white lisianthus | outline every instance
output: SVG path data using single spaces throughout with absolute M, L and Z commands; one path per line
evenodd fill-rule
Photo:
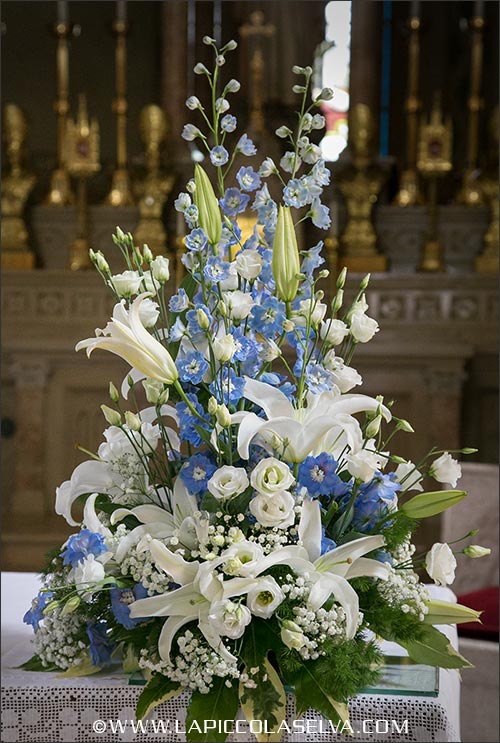
M 457 460 L 455 460 L 447 451 L 433 462 L 429 470 L 429 474 L 438 482 L 450 484 L 452 487 L 456 487 L 458 479 L 462 476 L 461 467 Z
M 260 567 L 259 563 L 262 559 L 264 555 L 262 547 L 256 543 L 244 539 L 235 543 L 224 552 L 223 556 L 227 555 L 227 559 L 223 564 L 223 570 L 227 575 L 253 577 Z
M 247 280 L 251 281 L 258 277 L 262 270 L 262 258 L 256 249 L 245 249 L 238 253 L 235 260 L 236 270 L 241 277 Z
M 213 625 L 215 630 L 221 635 L 236 639 L 243 635 L 246 627 L 252 620 L 250 611 L 246 606 L 239 603 L 235 603 L 228 599 L 215 601 L 211 606 L 208 618 Z
M 153 327 L 156 323 L 158 319 L 159 315 L 159 308 L 158 304 L 150 299 L 146 298 L 140 305 L 139 316 L 140 320 L 145 328 L 149 328 Z
M 264 342 L 263 349 L 261 356 L 263 361 L 270 362 L 281 356 L 281 351 L 277 344 L 271 339 L 266 338 Z
M 118 296 L 121 297 L 127 298 L 134 294 L 137 294 L 141 285 L 142 279 L 141 275 L 137 271 L 127 270 L 122 273 L 113 275 L 110 278 L 110 284 Z
M 467 557 L 475 559 L 480 558 L 487 556 L 491 554 L 491 549 L 478 545 L 470 545 L 464 548 L 463 552 Z
M 229 265 L 229 277 L 219 282 L 219 286 L 222 292 L 230 291 L 238 289 L 238 274 L 236 270 L 236 265 L 233 261 Z
M 247 605 L 253 615 L 266 619 L 270 617 L 286 597 L 277 582 L 270 575 L 256 579 L 254 584 L 247 593 Z
M 244 468 L 225 465 L 217 470 L 212 476 L 208 482 L 207 486 L 210 493 L 218 500 L 226 500 L 243 492 L 249 486 L 249 482 L 247 474 Z
M 240 290 L 236 290 L 231 292 L 223 292 L 223 298 L 228 310 L 230 317 L 235 320 L 241 320 L 247 317 L 255 303 L 251 295 Z
M 289 648 L 297 650 L 301 648 L 305 643 L 305 638 L 300 626 L 291 620 L 284 620 L 281 631 L 281 641 Z
M 356 386 L 362 384 L 362 378 L 355 368 L 346 365 L 341 357 L 337 357 L 332 349 L 324 356 L 323 364 L 326 369 L 332 373 L 334 382 L 342 393 L 346 393 Z
M 356 453 L 348 455 L 347 459 L 349 472 L 357 479 L 366 482 L 370 481 L 373 477 L 376 471 L 381 468 L 383 461 L 383 457 L 375 452 L 364 449 Z
M 169 391 L 167 387 L 166 390 L 164 384 L 156 380 L 149 378 L 145 378 L 142 383 L 146 396 L 148 402 L 155 405 L 160 404 L 164 404 L 167 402 L 169 395 Z
M 375 334 L 379 331 L 379 326 L 376 320 L 361 313 L 356 313 L 351 317 L 350 332 L 355 341 L 362 343 L 365 343 L 371 340 Z
M 414 464 L 410 461 L 399 464 L 395 471 L 396 479 L 402 484 L 402 492 L 413 490 L 423 491 L 423 488 L 420 482 L 422 478 L 422 474 L 417 470 Z
M 214 355 L 217 360 L 223 363 L 231 360 L 236 352 L 236 343 L 233 335 L 229 334 L 215 339 L 213 346 Z
M 286 528 L 292 525 L 295 520 L 295 501 L 292 495 L 287 491 L 283 491 L 269 495 L 259 494 L 250 501 L 249 508 L 252 514 L 262 526 L 267 527 Z
M 279 492 L 286 491 L 294 484 L 295 479 L 288 465 L 273 457 L 269 457 L 261 460 L 252 471 L 250 478 L 251 485 L 259 493 L 265 495 L 271 495 Z
M 451 549 L 447 543 L 435 543 L 427 554 L 425 560 L 425 568 L 428 574 L 437 585 L 443 586 L 452 584 L 455 578 L 455 571 L 457 564 L 455 557 Z
M 105 570 L 104 566 L 92 553 L 78 563 L 73 572 L 72 579 L 74 582 L 78 593 L 85 601 L 90 601 L 92 590 L 96 583 L 100 583 L 105 577 Z
M 326 313 L 327 305 L 324 303 L 314 299 L 307 299 L 300 302 L 298 311 L 294 317 L 296 324 L 302 326 L 306 324 L 307 319 L 311 314 L 311 324 L 315 329 L 321 323 Z
M 330 319 L 321 323 L 320 330 L 320 338 L 328 345 L 339 345 L 349 333 L 349 328 L 342 320 L 336 319 Z
M 151 273 L 155 280 L 162 284 L 168 281 L 170 277 L 169 263 L 169 259 L 165 257 L 160 255 L 153 260 L 150 265 Z

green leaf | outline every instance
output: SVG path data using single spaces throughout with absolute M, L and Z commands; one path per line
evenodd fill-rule
M 122 665 L 124 673 L 133 673 L 140 670 L 139 660 L 139 656 L 135 649 L 133 645 L 129 643 L 123 648 Z
M 150 680 L 148 681 L 140 695 L 137 703 L 136 714 L 137 719 L 144 719 L 153 708 L 182 692 L 182 687 L 160 674 L 154 674 Z
M 180 288 L 184 289 L 190 300 L 192 300 L 195 293 L 197 289 L 198 285 L 196 281 L 191 274 L 187 273 L 183 279 L 180 284 Z
M 221 510 L 221 504 L 211 493 L 207 492 L 203 497 L 201 502 L 200 509 L 207 511 L 211 513 L 214 513 Z
M 440 632 L 434 626 L 424 625 L 423 632 L 420 640 L 414 641 L 403 641 L 399 640 L 399 642 L 407 651 L 410 658 L 417 663 L 445 668 L 459 668 L 472 667 L 472 664 L 463 657 L 452 645 L 446 635 Z
M 57 666 L 54 665 L 44 666 L 39 656 L 34 655 L 27 661 L 16 668 L 28 671 L 43 672 L 52 672 L 60 670 Z
M 78 665 L 69 668 L 65 671 L 57 675 L 58 678 L 73 678 L 92 675 L 102 670 L 101 666 L 93 665 L 89 653 L 86 653 L 82 658 L 82 662 Z
M 250 488 L 248 490 L 231 499 L 227 505 L 227 509 L 230 514 L 235 515 L 239 513 L 245 513 L 249 504 L 252 492 Z
M 267 658 L 260 664 L 258 673 L 249 677 L 256 683 L 255 688 L 248 688 L 240 684 L 239 692 L 241 707 L 247 721 L 255 720 L 266 721 L 263 730 L 270 732 L 253 732 L 259 743 L 267 743 L 280 742 L 282 735 L 282 724 L 286 718 L 286 695 L 280 677 Z M 248 665 L 244 668 L 250 676 Z
M 225 741 L 230 731 L 224 733 L 224 726 L 216 723 L 235 719 L 239 705 L 237 685 L 234 680 L 231 687 L 226 687 L 224 678 L 215 678 L 212 688 L 208 694 L 202 694 L 198 692 L 193 692 L 188 708 L 185 725 L 186 733 L 186 740 L 191 743 L 202 743 L 208 740 L 212 743 L 221 743 Z M 207 721 L 214 721 L 215 729 L 207 730 Z
M 293 683 L 295 692 L 296 708 L 296 715 L 298 719 L 310 708 L 316 709 L 319 712 L 327 719 L 335 723 L 347 723 L 349 720 L 349 713 L 347 704 L 336 700 L 332 697 L 330 691 L 324 681 L 324 677 L 320 674 L 314 673 L 314 669 L 310 669 L 310 664 L 301 660 L 300 665 L 300 671 L 294 674 Z

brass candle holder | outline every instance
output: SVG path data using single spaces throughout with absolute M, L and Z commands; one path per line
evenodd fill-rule
M 430 272 L 441 271 L 445 270 L 442 246 L 438 234 L 438 179 L 450 171 L 452 167 L 451 157 L 452 149 L 452 128 L 450 119 L 443 120 L 439 95 L 435 97 L 433 108 L 428 123 L 421 125 L 417 166 L 419 171 L 429 182 L 428 200 L 429 218 L 428 236 L 423 246 L 419 270 Z
M 126 37 L 128 26 L 125 16 L 125 4 L 122 0 L 118 5 L 118 15 L 113 25 L 113 29 L 116 37 L 115 56 L 115 80 L 116 96 L 113 102 L 113 111 L 116 115 L 116 166 L 112 179 L 112 186 L 105 203 L 115 207 L 128 206 L 134 204 L 129 173 L 127 169 L 127 142 L 126 138 L 128 105 L 126 95 L 126 70 L 127 60 Z
M 89 257 L 88 222 L 87 179 L 93 174 L 100 170 L 99 153 L 99 130 L 97 122 L 94 118 L 89 122 L 87 111 L 86 99 L 84 95 L 80 95 L 78 116 L 75 121 L 68 120 L 66 143 L 66 153 L 68 168 L 71 175 L 78 179 L 77 202 L 77 237 L 70 247 L 69 252 L 69 266 L 71 270 L 78 270 L 90 268 L 91 264 Z
M 54 28 L 57 39 L 57 54 L 56 59 L 57 73 L 57 96 L 54 106 L 57 117 L 57 168 L 52 173 L 49 191 L 45 203 L 52 206 L 65 206 L 74 202 L 74 196 L 72 192 L 65 156 L 66 149 L 65 144 L 66 131 L 69 108 L 69 62 L 68 39 L 71 29 L 67 16 L 67 2 L 58 2 L 58 21 Z
M 265 126 L 263 110 L 263 96 L 264 56 L 262 48 L 262 39 L 271 38 L 275 33 L 275 25 L 264 23 L 264 13 L 258 10 L 251 13 L 249 22 L 242 25 L 239 30 L 241 37 L 247 39 L 252 37 L 255 41 L 254 48 L 250 59 L 251 87 L 249 126 L 252 137 L 257 139 L 265 134 Z
M 7 174 L 3 177 L 1 191 L 2 227 L 1 241 L 2 245 L 2 268 L 17 270 L 34 268 L 35 260 L 34 253 L 28 248 L 28 234 L 23 217 L 24 210 L 27 200 L 36 180 L 35 176 L 24 169 L 24 145 L 28 130 L 26 119 L 21 109 L 16 104 L 7 104 L 4 109 L 3 118 L 3 136 L 7 158 L 9 166 Z
M 381 272 L 387 270 L 387 258 L 378 252 L 376 235 L 372 222 L 372 212 L 385 179 L 385 175 L 373 161 L 373 138 L 375 127 L 372 113 L 365 103 L 357 103 L 350 112 L 349 145 L 352 156 L 352 164 L 339 178 L 339 187 L 346 201 L 348 216 L 346 228 L 340 238 L 340 257 L 342 264 L 352 271 Z
M 481 89 L 483 62 L 483 34 L 485 22 L 483 17 L 475 11 L 470 23 L 472 33 L 471 44 L 471 57 L 470 68 L 471 72 L 469 96 L 467 103 L 468 111 L 468 135 L 466 168 L 463 176 L 461 188 L 457 196 L 457 203 L 472 207 L 484 205 L 485 201 L 481 189 L 478 170 L 478 154 L 479 122 L 480 112 L 483 107 L 483 102 L 481 98 Z
M 408 92 L 405 106 L 406 114 L 406 169 L 401 173 L 400 187 L 393 204 L 402 207 L 412 206 L 423 203 L 419 182 L 418 171 L 416 165 L 417 157 L 418 123 L 418 116 L 421 105 L 419 97 L 420 34 L 421 22 L 419 17 L 412 12 L 408 22 L 409 31 L 408 62 L 408 77 L 407 86 Z
M 137 184 L 136 191 L 139 198 L 138 204 L 140 216 L 140 220 L 134 235 L 135 242 L 139 245 L 147 243 L 154 255 L 166 253 L 167 247 L 167 237 L 162 219 L 163 207 L 172 188 L 174 180 L 173 176 L 162 173 L 160 165 L 161 146 L 165 139 L 167 132 L 167 123 L 164 111 L 158 105 L 148 105 L 142 109 L 140 117 L 140 130 L 142 139 L 145 145 L 145 155 L 147 174 L 143 181 Z

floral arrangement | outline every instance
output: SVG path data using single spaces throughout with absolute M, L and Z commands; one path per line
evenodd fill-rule
M 24 619 L 33 626 L 35 655 L 24 667 L 86 675 L 118 662 L 126 673 L 141 669 L 147 679 L 136 713 L 142 719 L 154 706 L 186 689 L 191 691 L 187 722 L 204 719 L 233 720 L 240 706 L 248 719 L 263 721 L 267 730 L 278 730 L 285 716 L 285 688 L 293 690 L 298 716 L 311 706 L 331 720 L 348 720 L 348 698 L 375 682 L 384 662 L 376 639 L 397 640 L 415 661 L 454 669 L 469 665 L 434 625 L 480 619 L 478 613 L 459 605 L 431 599 L 416 570 L 424 566 L 431 579 L 442 585 L 453 582 L 456 560 L 449 544 L 435 544 L 427 555 L 416 555 L 410 539 L 419 521 L 458 503 L 467 494 L 456 489 L 421 492 L 425 476 L 456 487 L 461 467 L 449 452 L 433 450 L 416 465 L 390 452 L 389 444 L 397 432 L 412 433 L 410 423 L 391 414 L 392 403 L 351 391 L 363 382 L 351 363 L 357 344 L 368 342 L 380 328 L 367 314 L 367 275 L 353 301 L 344 307 L 345 270 L 339 274 L 330 308 L 316 284 L 327 277 L 320 243 L 299 253 L 295 228 L 299 221 L 310 220 L 320 229 L 328 229 L 331 218 L 320 197 L 331 176 L 309 134 L 325 125 L 318 106 L 332 94 L 327 88 L 309 104 L 312 69 L 295 67 L 301 101 L 296 132 L 282 126 L 276 133 L 290 145 L 278 165 L 267 157 L 257 171 L 241 164 L 232 185 L 226 186 L 234 165 L 257 150 L 247 134 L 231 139 L 238 126 L 227 97 L 240 88 L 236 80 L 220 85 L 221 69 L 234 41 L 220 49 L 206 36 L 216 58 L 213 72 L 198 63 L 195 72 L 206 77 L 212 96 L 207 110 L 195 96 L 185 102 L 205 126 L 185 125 L 183 137 L 200 141 L 215 169 L 215 189 L 201 164 L 174 204 L 187 223 L 184 282 L 168 300 L 169 262 L 118 229 L 112 239 L 127 263 L 124 273 L 112 275 L 104 254 L 91 252 L 92 261 L 117 300 L 109 324 L 76 346 L 90 354 L 99 348 L 121 356 L 131 367 L 119 391 L 110 383 L 111 406 L 101 405 L 108 425 L 100 448 L 57 489 L 56 511 L 79 530 L 49 556 L 43 587 Z M 255 230 L 243 240 L 237 217 L 250 207 L 255 214 Z M 274 179 L 282 194 L 282 204 L 272 198 L 267 181 Z M 489 550 L 474 545 L 461 552 L 479 558 Z M 197 726 L 191 726 L 187 740 L 205 740 Z M 81 524 L 72 512 L 77 501 L 84 504 Z M 221 730 L 212 732 L 211 740 L 225 740 Z

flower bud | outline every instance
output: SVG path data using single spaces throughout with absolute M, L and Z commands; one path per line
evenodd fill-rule
M 347 269 L 345 266 L 340 273 L 337 279 L 336 285 L 337 289 L 341 289 L 344 287 L 347 274 Z
M 291 320 L 290 319 L 286 319 L 283 323 L 283 329 L 287 332 L 291 332 L 293 331 L 295 327 L 295 323 Z
M 360 291 L 364 291 L 367 287 L 369 283 L 371 276 L 371 275 L 369 272 L 363 279 L 361 283 L 360 284 Z
M 64 616 L 71 613 L 76 610 L 81 602 L 81 599 L 79 595 L 75 595 L 67 600 L 61 612 L 60 616 Z
M 398 419 L 397 422 L 396 426 L 396 430 L 400 430 L 404 432 L 410 433 L 414 433 L 414 430 L 410 423 L 404 419 Z
M 156 280 L 161 284 L 165 283 L 169 280 L 170 276 L 169 265 L 169 259 L 165 257 L 160 255 L 155 258 L 151 263 L 151 271 L 154 278 Z
M 216 339 L 213 343 L 213 349 L 215 358 L 222 363 L 230 361 L 233 357 L 236 351 L 236 343 L 233 336 L 230 333 L 224 336 Z
M 449 490 L 447 491 L 440 491 L 421 493 L 417 495 L 399 507 L 399 510 L 403 512 L 411 518 L 418 519 L 434 516 L 446 510 L 462 500 L 468 494 L 464 491 L 456 490 Z
M 117 389 L 113 382 L 109 382 L 109 396 L 112 401 L 116 403 L 119 401 L 119 394 Z
M 216 417 L 218 424 L 223 428 L 228 428 L 231 424 L 231 415 L 228 408 L 224 405 L 219 405 L 216 412 Z
M 199 308 L 197 311 L 197 320 L 198 324 L 202 330 L 207 330 L 210 326 L 210 322 L 208 317 L 203 309 Z
M 424 623 L 433 625 L 440 624 L 456 624 L 466 622 L 479 622 L 481 613 L 461 604 L 438 600 L 428 600 L 426 604 L 428 611 L 424 619 Z
M 339 311 L 342 306 L 344 293 L 343 289 L 339 289 L 337 292 L 332 308 L 332 313 L 335 314 Z
M 142 383 L 146 394 L 146 398 L 148 402 L 155 405 L 159 403 L 159 399 L 163 391 L 164 384 L 157 380 L 150 378 L 146 378 Z
M 216 398 L 212 396 L 209 400 L 208 403 L 207 408 L 210 415 L 215 415 L 217 411 L 218 407 L 218 404 Z
M 198 219 L 200 227 L 203 229 L 212 245 L 216 245 L 220 241 L 222 227 L 221 222 L 221 216 L 218 202 L 211 183 L 207 175 L 201 166 L 197 163 L 195 166 L 195 183 L 196 187 L 194 196 L 199 215 Z
M 491 549 L 487 548 L 477 545 L 471 545 L 463 549 L 463 554 L 470 558 L 480 558 L 491 554 Z
M 226 317 L 228 313 L 226 303 L 222 300 L 220 300 L 218 304 L 218 310 L 219 312 L 222 317 Z
M 141 421 L 140 416 L 130 411 L 125 411 L 125 418 L 126 424 L 130 430 L 135 431 L 140 431 L 141 427 Z
M 201 63 L 197 63 L 193 69 L 194 73 L 198 75 L 203 74 L 210 75 L 209 71 L 205 65 Z
M 328 277 L 330 273 L 328 269 L 324 269 L 319 272 L 318 277 L 319 279 L 323 279 Z
M 285 620 L 283 623 L 281 633 L 281 640 L 286 646 L 292 649 L 298 650 L 304 645 L 305 639 L 304 635 L 299 625 L 290 620 Z
M 280 205 L 278 215 L 276 230 L 273 244 L 272 269 L 276 285 L 276 291 L 279 299 L 286 302 L 294 301 L 298 288 L 298 275 L 300 271 L 300 262 L 295 229 L 292 218 L 290 207 L 284 207 Z
M 103 404 L 101 407 L 102 412 L 106 420 L 109 424 L 113 426 L 117 426 L 121 425 L 121 416 L 119 412 L 113 409 L 108 406 Z
M 154 256 L 151 250 L 147 244 L 143 244 L 143 254 L 145 261 L 149 264 L 151 264 L 153 260 Z
M 108 274 L 110 273 L 110 269 L 109 265 L 101 251 L 97 251 L 94 255 L 93 261 L 99 270 L 104 273 Z
M 232 51 L 236 49 L 238 45 L 236 41 L 232 39 L 228 42 L 225 45 L 221 50 L 221 52 Z
M 376 415 L 375 417 L 368 425 L 365 432 L 367 438 L 372 438 L 378 434 L 382 420 L 382 415 Z

